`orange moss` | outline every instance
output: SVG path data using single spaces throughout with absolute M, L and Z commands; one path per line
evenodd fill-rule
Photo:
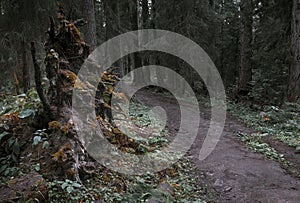
M 66 152 L 72 149 L 72 145 L 71 143 L 67 143 L 59 149 L 56 153 L 52 155 L 54 160 L 57 161 L 61 161 L 65 162 L 67 160 L 67 156 Z
M 52 121 L 48 123 L 48 128 L 51 129 L 56 130 L 60 130 L 61 128 L 61 123 L 57 121 Z

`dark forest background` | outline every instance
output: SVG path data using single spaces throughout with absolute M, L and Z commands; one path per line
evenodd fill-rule
M 299 101 L 300 91 L 299 27 L 298 22 L 300 9 L 297 0 L 288 1 L 284 0 L 167 0 L 124 0 L 120 1 L 112 0 L 64 0 L 60 1 L 40 0 L 0 0 L 0 71 L 1 94 L 14 94 L 27 91 L 30 87 L 34 86 L 33 69 L 30 52 L 30 42 L 35 41 L 37 45 L 37 57 L 42 67 L 45 56 L 44 43 L 47 38 L 46 32 L 49 26 L 49 17 L 58 12 L 58 4 L 63 4 L 68 20 L 72 21 L 83 17 L 88 23 L 80 29 L 85 41 L 93 48 L 109 39 L 118 35 L 132 30 L 153 28 L 168 30 L 179 33 L 195 41 L 207 52 L 217 66 L 230 97 L 239 100 L 249 100 L 262 104 L 280 104 L 284 101 Z M 123 58 L 117 64 L 124 73 L 142 65 L 152 63 L 165 65 L 178 72 L 191 82 L 192 87 L 199 93 L 205 93 L 205 88 L 200 80 L 190 70 L 186 64 L 166 54 L 141 53 Z M 135 76 L 134 80 L 149 80 L 152 73 L 147 72 L 142 75 Z M 168 78 L 161 72 L 159 76 L 167 82 Z M 178 87 L 174 84 L 176 88 L 183 92 L 185 87 Z
M 0 202 L 196 202 L 299 202 L 300 148 L 300 0 L 5 0 L 0 0 Z M 124 56 L 111 67 L 100 67 L 95 59 L 87 60 L 88 64 L 100 70 L 104 70 L 100 77 L 91 77 L 91 82 L 77 74 L 89 55 L 96 47 L 121 34 L 140 29 L 158 29 L 171 31 L 189 38 L 201 46 L 214 62 L 222 78 L 228 97 L 227 108 L 228 115 L 222 137 L 210 159 L 204 161 L 196 159 L 199 149 L 207 143 L 201 138 L 215 126 L 212 134 L 223 128 L 222 111 L 213 110 L 211 116 L 209 109 L 215 104 L 221 108 L 220 103 L 213 102 L 209 105 L 207 89 L 200 76 L 184 61 L 167 53 L 145 51 Z M 150 65 L 160 65 L 172 69 L 185 79 L 197 94 L 201 112 L 194 109 L 185 83 L 163 70 L 144 69 L 137 74 L 131 73 L 130 81 L 137 85 L 144 81 L 149 82 L 154 79 L 173 88 L 168 92 L 161 88 L 151 86 L 129 98 L 126 92 L 118 92 L 116 85 L 124 75 L 137 68 Z M 167 153 L 163 156 L 155 154 L 174 141 L 179 132 L 185 136 L 191 133 L 187 130 L 198 128 L 198 136 L 189 152 L 173 165 L 160 171 L 132 176 L 126 173 L 127 169 L 151 171 L 150 165 L 144 163 L 143 155 L 154 155 L 153 169 L 162 163 L 177 159 L 177 153 Z M 180 113 L 181 104 L 174 100 L 173 93 L 184 98 L 184 104 L 192 113 L 184 123 Z M 139 159 L 123 160 L 121 155 L 126 154 L 138 155 Z M 166 122 L 155 114 L 162 110 L 155 107 L 162 107 L 165 111 Z M 128 114 L 122 107 L 126 106 L 122 102 L 130 103 Z M 95 70 L 87 70 L 86 75 L 95 75 Z M 211 144 L 219 140 L 209 135 Z M 214 112 L 218 112 L 216 123 L 212 118 Z M 113 151 L 107 147 L 109 143 L 114 145 Z M 197 115 L 201 117 L 201 123 L 196 119 Z M 206 149 L 216 147 L 209 144 Z M 127 135 L 127 130 L 135 136 Z M 99 164 L 96 160 L 105 160 Z M 257 157 L 254 152 L 262 154 Z

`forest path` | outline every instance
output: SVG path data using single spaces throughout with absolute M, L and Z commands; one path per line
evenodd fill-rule
M 300 203 L 300 179 L 292 176 L 279 166 L 280 164 L 252 151 L 242 144 L 234 134 L 238 131 L 245 132 L 252 132 L 252 130 L 246 127 L 236 119 L 227 114 L 225 126 L 222 136 L 218 144 L 212 153 L 203 161 L 198 160 L 198 155 L 207 132 L 210 121 L 209 109 L 202 108 L 200 114 L 200 128 L 196 139 L 189 153 L 190 153 L 198 168 L 198 172 L 203 188 L 208 187 L 208 191 L 213 191 L 218 193 L 217 197 L 211 202 L 254 203 L 252 202 L 273 203 Z M 163 107 L 169 115 L 168 120 L 168 125 L 171 130 L 176 129 L 180 121 L 180 113 L 178 113 L 178 105 L 176 101 L 169 98 L 147 92 L 138 92 L 137 97 L 141 102 L 150 107 L 159 106 Z M 193 116 L 198 116 L 192 108 L 189 113 L 191 113 L 190 122 L 194 122 Z

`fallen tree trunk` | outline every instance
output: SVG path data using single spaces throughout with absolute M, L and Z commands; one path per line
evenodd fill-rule
M 48 39 L 45 45 L 46 56 L 44 61 L 46 69 L 46 76 L 49 82 L 49 88 L 43 87 L 42 80 L 42 75 L 40 67 L 36 59 L 36 51 L 34 42 L 31 43 L 31 51 L 34 67 L 36 88 L 42 104 L 42 108 L 39 113 L 40 117 L 38 122 L 42 125 L 46 122 L 48 126 L 41 126 L 41 128 L 46 128 L 50 133 L 48 141 L 51 148 L 44 150 L 40 150 L 38 156 L 44 157 L 45 169 L 50 176 L 54 175 L 59 177 L 72 179 L 80 182 L 80 176 L 91 172 L 87 168 L 92 168 L 94 161 L 89 157 L 77 136 L 72 119 L 72 94 L 74 83 L 77 78 L 77 74 L 80 68 L 90 53 L 89 47 L 82 39 L 79 31 L 76 25 L 80 25 L 81 19 L 73 22 L 66 20 L 62 7 L 60 7 L 60 12 L 58 16 L 59 25 L 56 27 L 54 19 L 50 16 L 50 27 L 48 30 Z
M 50 27 L 48 30 L 48 39 L 45 45 L 46 56 L 44 61 L 46 68 L 46 76 L 49 82 L 49 89 L 42 88 L 41 77 L 41 72 L 36 60 L 34 43 L 32 43 L 32 54 L 35 70 L 36 87 L 44 109 L 39 114 L 42 118 L 43 122 L 47 121 L 47 129 L 50 133 L 48 140 L 50 147 L 46 150 L 41 150 L 38 156 L 43 158 L 46 163 L 44 166 L 47 170 L 47 174 L 70 179 L 80 182 L 81 177 L 91 174 L 98 164 L 89 156 L 85 147 L 94 143 L 87 143 L 78 136 L 76 127 L 80 126 L 81 121 L 77 115 L 80 112 L 72 112 L 72 95 L 78 72 L 90 53 L 89 47 L 82 39 L 79 31 L 76 25 L 84 24 L 84 20 L 70 21 L 66 20 L 61 7 L 58 18 L 60 26 L 56 26 L 53 18 L 50 18 Z M 113 119 L 111 113 L 111 100 L 112 94 L 115 94 L 114 86 L 120 78 L 111 70 L 103 72 L 99 80 L 99 87 L 90 87 L 98 90 L 95 98 L 89 97 L 89 99 L 94 99 L 97 111 L 97 118 L 94 122 L 98 122 L 105 137 L 111 144 L 117 145 L 118 149 L 125 152 L 129 151 L 136 154 L 141 154 L 150 151 L 150 147 L 143 147 L 146 143 L 139 143 L 121 132 L 113 123 Z M 123 99 L 128 99 L 123 96 L 119 95 Z M 88 106 L 90 104 L 82 99 Z M 45 128 L 45 126 L 40 127 Z M 89 131 L 89 129 L 84 130 Z

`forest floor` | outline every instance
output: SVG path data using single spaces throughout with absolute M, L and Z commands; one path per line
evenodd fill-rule
M 63 135 L 57 139 L 57 130 L 34 128 L 35 115 L 40 104 L 37 93 L 32 90 L 25 94 L 19 95 L 0 101 L 0 124 L 0 202 L 24 202 L 28 200 L 44 202 L 89 202 L 97 200 L 104 202 L 161 202 L 165 203 L 172 202 L 230 202 L 234 203 L 245 202 L 281 203 L 288 202 L 293 203 L 299 202 L 300 196 L 300 108 L 299 104 L 286 103 L 280 107 L 265 105 L 250 106 L 244 103 L 234 103 L 228 102 L 228 111 L 225 126 L 221 138 L 213 152 L 203 161 L 198 160 L 198 156 L 210 123 L 210 113 L 209 100 L 202 98 L 198 98 L 200 102 L 200 112 L 194 109 L 195 105 L 186 99 L 180 103 L 185 106 L 190 119 L 183 127 L 183 131 L 199 125 L 196 122 L 200 116 L 199 130 L 195 142 L 185 156 L 169 168 L 154 174 L 148 173 L 141 176 L 131 176 L 115 172 L 97 164 L 92 174 L 81 178 L 82 182 L 77 182 L 62 175 L 57 175 L 59 167 L 53 157 L 60 149 L 59 142 L 67 137 Z M 137 101 L 132 103 L 129 121 L 125 119 L 120 125 L 125 125 L 134 132 L 139 139 L 143 138 L 142 132 L 152 132 L 146 143 L 155 145 L 156 149 L 166 146 L 174 139 L 181 123 L 180 107 L 175 98 L 156 89 L 150 89 L 146 91 L 138 91 L 136 95 Z M 165 124 L 149 114 L 151 107 L 157 114 L 159 109 L 154 107 L 162 107 L 166 112 L 166 129 L 157 133 Z
M 299 176 L 300 166 L 300 158 L 293 148 L 271 137 L 264 137 L 259 145 L 268 146 L 267 152 L 272 151 L 279 154 L 284 154 L 276 157 L 284 157 L 284 159 L 272 160 L 272 156 L 267 156 L 269 153 L 258 153 L 248 147 L 241 135 L 255 133 L 255 130 L 248 128 L 238 119 L 233 116 L 227 114 L 227 118 L 222 136 L 218 144 L 214 150 L 204 161 L 200 161 L 197 157 L 207 132 L 210 121 L 210 109 L 202 106 L 200 116 L 200 126 L 196 140 L 189 153 L 193 159 L 198 169 L 197 173 L 201 183 L 199 187 L 207 189 L 208 193 L 215 194 L 213 198 L 208 202 L 259 202 L 282 203 L 286 202 L 293 203 L 299 202 L 300 198 L 300 180 Z M 146 105 L 153 106 L 161 106 L 171 115 L 168 119 L 168 126 L 171 131 L 176 129 L 180 120 L 180 115 L 178 112 L 177 102 L 171 98 L 158 94 L 143 92 L 139 92 L 137 98 Z M 190 121 L 192 124 L 198 114 L 190 108 Z

